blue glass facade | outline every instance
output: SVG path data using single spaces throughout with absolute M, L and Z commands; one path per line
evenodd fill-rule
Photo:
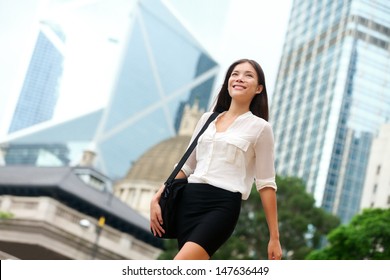
M 24 82 L 8 132 L 11 133 L 51 119 L 57 102 L 60 79 L 63 71 L 63 55 L 59 48 L 53 42 L 47 32 L 40 30 L 35 47 L 26 75 Z M 63 43 L 65 38 L 61 32 L 57 30 L 50 30 L 53 35 L 58 37 Z M 44 25 L 49 27 L 50 29 L 55 28 L 54 26 Z
M 160 0 L 142 0 L 137 3 L 129 32 L 124 45 L 125 50 L 121 59 L 120 69 L 108 103 L 103 110 L 72 121 L 73 125 L 69 122 L 50 127 L 13 140 L 12 143 L 40 142 L 58 141 L 54 143 L 67 143 L 70 151 L 72 163 L 81 158 L 81 146 L 87 147 L 92 142 L 96 148 L 97 158 L 97 167 L 104 173 L 114 179 L 124 177 L 134 161 L 150 148 L 161 141 L 176 135 L 176 129 L 177 121 L 181 119 L 181 107 L 183 103 L 192 103 L 197 99 L 201 101 L 200 106 L 205 109 L 208 105 L 211 94 L 219 68 L 217 64 L 189 32 Z M 85 131 L 76 127 L 84 127 Z
M 327 210 L 339 216 L 343 222 L 347 222 L 359 211 L 359 207 L 371 143 L 381 124 L 389 120 L 390 116 L 388 66 L 390 62 L 390 21 L 390 3 L 386 1 L 368 1 L 360 0 L 338 1 L 325 0 L 319 1 L 308 1 L 296 0 L 293 5 L 271 109 L 271 121 L 274 126 L 276 146 L 276 159 L 277 171 L 281 174 L 302 177 L 306 182 L 308 191 L 314 195 L 318 204 Z

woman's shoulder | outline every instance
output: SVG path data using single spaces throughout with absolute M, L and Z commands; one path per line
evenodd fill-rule
M 260 117 L 253 114 L 250 114 L 249 117 L 250 117 L 252 122 L 255 124 L 260 126 L 263 127 L 265 126 L 270 127 L 271 125 L 268 121 Z
M 253 131 L 257 131 L 258 132 L 257 137 L 259 137 L 262 135 L 273 135 L 273 129 L 271 123 L 264 119 L 255 115 L 252 115 L 251 118 L 252 127 Z
M 206 122 L 209 117 L 215 112 L 212 111 L 208 111 L 204 113 L 203 114 L 200 118 L 200 121 L 205 122 Z
M 198 120 L 198 122 L 197 126 L 200 126 L 205 124 L 208 119 L 212 114 L 214 112 L 204 112 L 200 117 Z
M 211 116 L 214 112 L 212 111 L 208 111 L 204 113 L 203 112 L 202 118 L 207 118 Z

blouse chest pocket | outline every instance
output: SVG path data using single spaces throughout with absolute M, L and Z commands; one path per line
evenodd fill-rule
M 238 160 L 236 159 L 239 157 L 244 159 L 243 155 L 248 149 L 250 145 L 250 142 L 246 140 L 238 138 L 228 138 L 230 139 L 226 139 L 227 144 L 226 151 L 226 161 L 229 163 L 233 163 Z M 244 162 L 238 162 L 237 163 L 241 164 Z
M 198 140 L 198 142 L 196 148 L 196 159 L 199 160 L 206 158 L 210 153 L 210 150 L 212 146 L 213 140 L 212 138 L 204 134 L 203 135 L 202 134 Z

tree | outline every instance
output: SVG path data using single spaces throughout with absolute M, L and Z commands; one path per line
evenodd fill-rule
M 306 259 L 329 260 L 361 260 L 365 259 L 376 260 L 390 260 L 390 209 L 364 209 L 362 213 L 355 215 L 349 224 L 340 226 L 329 233 L 328 238 L 329 245 L 323 249 L 312 252 Z
M 331 230 L 339 225 L 339 219 L 327 213 L 322 209 L 315 207 L 315 203 L 314 198 L 305 191 L 305 185 L 301 179 L 293 177 L 277 177 L 276 182 L 278 186 L 277 196 L 278 198 L 278 211 L 280 235 L 280 239 L 284 253 L 283 259 L 304 259 L 308 253 L 320 246 L 321 237 L 323 237 Z M 267 248 L 269 235 L 264 212 L 262 208 L 258 192 L 254 186 L 252 192 L 248 200 L 242 202 L 240 217 L 234 233 L 231 237 L 215 254 L 212 259 L 267 259 Z M 176 243 L 173 239 L 166 242 L 166 250 L 160 257 L 160 259 L 172 259 L 177 251 Z
M 177 241 L 173 239 L 165 240 L 164 239 L 164 244 L 165 250 L 159 255 L 158 259 L 163 260 L 172 260 L 176 254 L 177 252 Z

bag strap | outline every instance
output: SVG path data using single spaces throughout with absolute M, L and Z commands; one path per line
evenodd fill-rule
M 165 184 L 170 183 L 174 180 L 176 176 L 179 172 L 184 164 L 185 163 L 197 144 L 197 142 L 199 138 L 207 128 L 212 121 L 218 116 L 219 112 L 213 112 L 208 119 L 200 131 L 187 150 L 171 174 L 168 178 Z

